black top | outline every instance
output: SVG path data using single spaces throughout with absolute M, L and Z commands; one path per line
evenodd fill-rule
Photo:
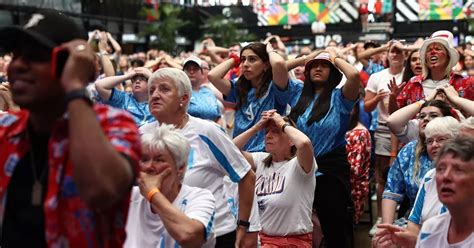
M 19 162 L 15 168 L 7 189 L 7 197 L 3 223 L 0 247 L 46 247 L 44 214 L 43 205 L 47 190 L 47 186 L 48 168 L 47 164 L 48 158 L 48 145 L 49 135 L 37 135 L 30 131 L 32 148 Z M 35 160 L 33 162 L 36 169 L 36 175 L 40 180 L 43 186 L 42 201 L 40 206 L 32 206 L 32 190 L 34 179 L 32 171 L 32 160 L 31 151 L 34 151 L 33 157 Z

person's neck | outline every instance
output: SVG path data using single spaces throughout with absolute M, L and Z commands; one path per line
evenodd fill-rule
M 445 78 L 445 71 L 443 70 L 436 69 L 432 69 L 430 73 L 431 77 L 432 80 L 436 80 L 437 81 L 441 80 Z
M 200 87 L 200 85 L 201 85 L 199 81 L 195 82 L 193 82 L 192 85 L 192 90 L 195 91 L 199 91 Z
M 30 114 L 29 121 L 35 133 L 44 134 L 51 133 L 53 127 L 58 118 L 63 115 L 64 111 L 55 111 L 51 109 L 51 111 L 39 112 L 30 112 Z
M 449 213 L 450 211 L 451 218 L 450 227 L 448 231 L 448 242 L 451 244 L 460 242 L 466 239 L 473 232 L 474 228 L 474 215 L 471 214 L 474 212 L 474 205 L 466 209 L 466 206 L 458 209 L 454 209 L 450 208 Z
M 147 102 L 148 100 L 148 93 L 135 93 L 134 95 L 135 99 L 139 102 Z
M 256 89 L 257 89 L 260 84 L 263 77 L 263 72 L 260 76 L 252 80 L 251 81 L 251 86 Z
M 389 73 L 393 75 L 395 75 L 401 73 L 403 70 L 403 65 L 399 65 L 401 66 L 393 66 L 389 67 Z
M 287 152 L 277 152 L 271 153 L 272 157 L 272 162 L 280 162 L 288 160 L 292 157 L 291 155 L 291 151 Z
M 177 113 L 173 115 L 164 116 L 160 116 L 160 118 L 156 118 L 159 122 L 160 123 L 170 124 L 175 126 L 177 128 L 182 129 L 186 124 L 189 118 L 188 117 L 187 113 L 183 112 L 179 113 Z

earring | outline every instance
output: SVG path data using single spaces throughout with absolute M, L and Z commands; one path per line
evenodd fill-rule
M 179 105 L 181 109 L 183 106 L 183 104 L 181 103 Z

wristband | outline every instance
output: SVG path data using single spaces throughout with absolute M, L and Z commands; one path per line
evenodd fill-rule
M 420 100 L 416 102 L 416 103 L 419 108 L 423 107 L 421 106 L 427 101 L 423 100 Z
M 237 225 L 240 226 L 245 227 L 247 230 L 250 226 L 250 222 L 238 219 L 240 220 L 237 221 Z
M 285 129 L 288 125 L 289 126 L 291 125 L 287 123 L 283 123 L 285 124 L 281 125 L 281 129 L 282 133 L 285 133 Z
M 148 192 L 146 197 L 149 202 L 151 202 L 152 198 L 156 193 L 160 192 L 160 190 L 156 187 L 152 189 Z
M 333 56 L 335 57 L 331 58 L 331 62 L 334 64 L 335 64 L 335 60 L 340 57 L 336 56 Z
M 237 55 L 233 53 L 232 52 L 229 56 L 229 58 L 232 58 L 234 63 L 232 64 L 234 64 L 234 68 L 238 68 L 240 66 L 241 60 L 240 62 L 240 57 Z
M 73 90 L 69 92 L 68 91 L 65 95 L 66 106 L 67 105 L 72 101 L 76 99 L 81 99 L 85 101 L 91 106 L 93 105 L 93 103 L 89 96 L 88 91 L 84 88 L 81 89 Z

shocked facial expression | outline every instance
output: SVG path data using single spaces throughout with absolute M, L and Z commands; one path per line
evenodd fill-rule
M 421 75 L 422 73 L 422 67 L 420 57 L 420 55 L 418 51 L 416 52 L 414 52 L 411 57 L 409 63 L 410 61 L 410 67 L 414 75 Z
M 474 161 L 472 160 L 467 162 L 453 156 L 453 153 L 448 153 L 439 159 L 436 166 L 436 177 L 437 189 L 439 200 L 449 208 L 452 207 L 472 207 L 474 196 Z
M 185 104 L 187 97 L 186 95 L 180 97 L 177 87 L 171 78 L 156 78 L 149 86 L 149 105 L 150 113 L 158 120 L 163 116 L 172 115 L 178 112 L 179 106 Z
M 327 81 L 329 77 L 331 70 L 331 66 L 329 62 L 321 60 L 314 61 L 310 69 L 309 75 L 311 79 L 312 82 L 317 83 L 323 83 Z
M 428 106 L 423 108 L 422 108 L 417 116 L 419 128 L 421 134 L 424 135 L 424 131 L 427 124 L 434 118 L 443 116 L 443 115 L 439 108 L 432 106 Z
M 242 52 L 241 57 L 241 69 L 242 73 L 246 79 L 252 81 L 252 80 L 260 78 L 267 69 L 269 69 L 269 61 L 265 62 L 254 52 L 250 49 L 246 49 Z
M 449 134 L 437 134 L 430 137 L 426 137 L 425 143 L 426 143 L 427 150 L 429 157 L 433 160 L 436 158 L 439 151 L 445 142 L 452 138 Z
M 439 43 L 432 43 L 427 47 L 425 57 L 425 62 L 430 69 L 443 68 L 443 69 L 448 65 L 449 61 L 449 56 L 447 51 L 445 47 Z
M 142 148 L 142 157 L 140 161 L 140 166 L 142 171 L 150 175 L 158 175 L 168 168 L 171 168 L 171 174 L 167 177 L 166 177 L 162 183 L 162 187 L 166 187 L 171 185 L 174 183 L 179 182 L 178 170 L 174 159 L 170 151 L 166 148 L 162 150 L 159 149 L 155 150 L 151 150 L 149 146 L 144 145 Z
M 148 80 L 146 77 L 139 75 L 137 75 L 131 79 L 132 85 L 132 90 L 133 94 L 147 94 L 148 92 Z

